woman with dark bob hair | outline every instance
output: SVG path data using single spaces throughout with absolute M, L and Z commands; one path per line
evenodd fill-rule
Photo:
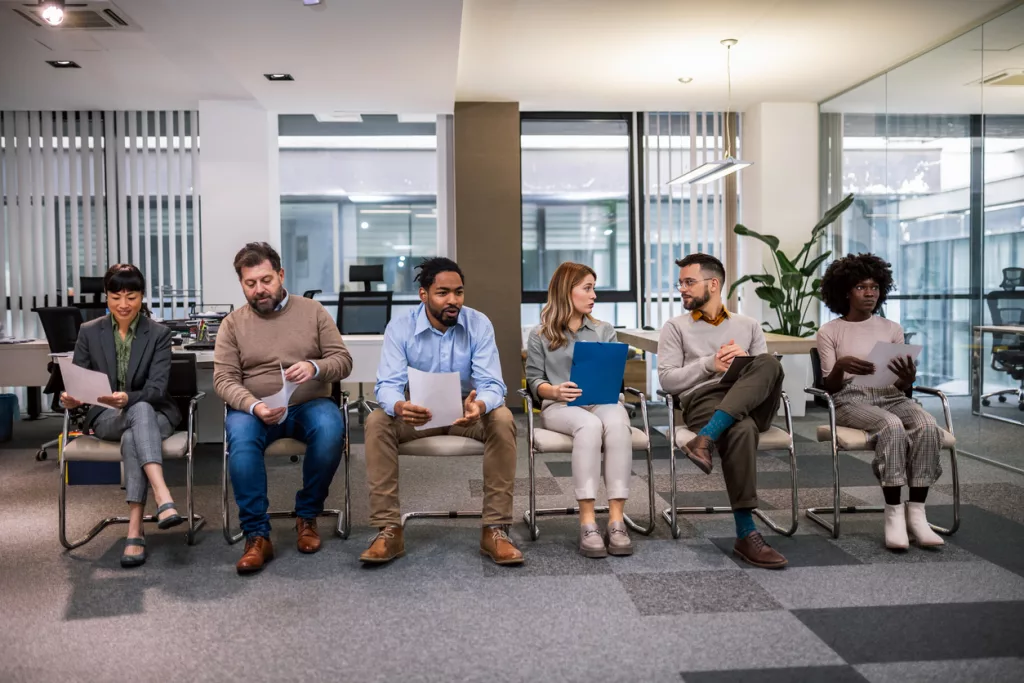
M 91 429 L 96 437 L 108 441 L 120 442 L 127 500 L 130 510 L 125 548 L 121 560 L 122 567 L 142 566 L 146 559 L 143 519 L 148 485 L 152 486 L 157 505 L 158 528 L 165 529 L 179 525 L 185 521 L 178 513 L 165 482 L 162 469 L 162 441 L 171 435 L 182 417 L 168 390 L 172 354 L 171 333 L 169 329 L 151 320 L 143 302 L 146 289 L 145 277 L 135 265 L 117 263 L 106 272 L 104 284 L 110 315 L 84 324 L 80 330 L 73 359 L 75 365 L 107 374 L 114 389 L 112 395 L 100 398 L 101 405 L 92 405 L 87 414 L 83 431 Z M 62 404 L 69 409 L 83 404 L 65 392 L 61 396 Z
M 874 374 L 876 367 L 866 359 L 877 342 L 904 343 L 904 332 L 899 324 L 877 315 L 894 285 L 890 263 L 872 254 L 851 254 L 830 263 L 822 279 L 821 292 L 825 305 L 840 317 L 823 325 L 816 336 L 825 388 L 831 394 L 835 404 L 837 425 L 868 431 L 874 443 L 875 454 L 873 469 L 881 484 L 885 501 L 885 547 L 902 550 L 909 548 L 909 536 L 913 536 L 921 547 L 942 546 L 944 541 L 929 527 L 925 512 L 925 502 L 929 487 L 941 476 L 940 453 L 942 434 L 933 417 L 905 394 L 916 380 L 916 365 L 910 356 L 894 359 L 888 367 L 897 377 L 896 383 L 880 388 L 861 387 L 852 383 L 853 377 Z M 909 486 L 909 502 L 906 508 L 900 503 L 902 486 Z

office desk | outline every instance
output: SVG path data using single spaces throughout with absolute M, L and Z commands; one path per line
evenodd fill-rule
M 972 360 L 972 392 L 971 396 L 972 414 L 996 420 L 1017 424 L 1021 424 L 1019 420 L 1014 420 L 981 412 L 981 397 L 984 392 L 984 381 L 983 377 L 986 360 L 982 358 L 984 334 L 1017 334 L 1024 341 L 1024 326 L 1016 325 L 985 325 L 973 327 Z
M 0 386 L 25 387 L 29 389 L 27 412 L 30 418 L 35 419 L 42 413 L 41 390 L 49 380 L 47 369 L 49 358 L 49 348 L 45 339 L 16 344 L 0 344 Z
M 812 336 L 805 338 L 769 333 L 765 333 L 769 353 L 777 353 L 781 355 L 807 355 L 816 345 L 816 338 Z M 616 330 L 618 340 L 647 352 L 656 354 L 661 330 L 624 329 Z

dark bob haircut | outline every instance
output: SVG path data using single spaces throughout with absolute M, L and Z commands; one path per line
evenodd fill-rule
M 719 280 L 721 285 L 724 286 L 726 274 L 724 266 L 720 260 L 711 255 L 700 253 L 693 253 L 675 261 L 678 268 L 684 268 L 695 264 L 700 266 L 702 272 L 710 274 Z
M 265 261 L 269 261 L 274 271 L 277 272 L 281 270 L 281 258 L 277 251 L 270 245 L 265 242 L 249 242 L 236 255 L 233 264 L 237 275 L 241 280 L 241 272 L 243 268 L 249 268 L 257 266 Z
M 463 273 L 457 263 L 450 259 L 443 257 L 435 257 L 424 260 L 415 268 L 419 271 L 414 279 L 418 282 L 423 289 L 428 290 L 434 282 L 439 274 L 445 272 L 453 272 L 458 273 L 464 284 L 465 280 Z
M 851 254 L 833 261 L 826 270 L 821 282 L 821 293 L 824 303 L 833 313 L 843 316 L 850 312 L 849 295 L 855 286 L 868 279 L 874 280 L 879 285 L 879 296 L 874 313 L 878 312 L 885 302 L 894 285 L 891 264 L 874 254 L 863 253 L 855 255 Z
M 115 264 L 109 268 L 104 277 L 104 289 L 107 293 L 134 292 L 145 294 L 146 290 L 145 278 L 142 273 L 135 265 L 127 264 Z

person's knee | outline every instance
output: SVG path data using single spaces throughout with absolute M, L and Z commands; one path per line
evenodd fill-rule
M 514 417 L 509 409 L 505 406 L 499 406 L 489 413 L 486 427 L 488 433 L 498 436 L 510 437 L 515 440 L 516 432 L 516 425 Z
M 250 446 L 260 448 L 265 445 L 266 437 L 266 427 L 259 418 L 244 412 L 231 410 L 227 415 L 225 423 L 225 428 L 228 444 L 233 450 L 240 449 Z
M 139 420 L 143 420 L 152 421 L 156 419 L 156 413 L 152 405 L 144 401 L 139 401 L 126 409 L 126 413 L 130 423 L 134 424 Z
M 767 375 L 777 381 L 783 379 L 785 375 L 783 367 L 780 361 L 772 353 L 764 353 L 758 355 L 751 363 L 751 367 L 756 368 L 761 372 L 767 373 Z
M 311 444 L 340 447 L 344 440 L 344 421 L 339 411 L 332 406 L 325 410 L 317 410 L 311 416 L 311 422 L 307 428 Z
M 368 437 L 372 434 L 378 435 L 391 430 L 395 419 L 390 416 L 382 409 L 379 408 L 372 411 L 367 417 L 364 424 L 364 432 Z
M 900 438 L 905 437 L 906 433 L 905 427 L 899 418 L 892 414 L 888 414 L 881 419 L 878 431 L 890 436 Z

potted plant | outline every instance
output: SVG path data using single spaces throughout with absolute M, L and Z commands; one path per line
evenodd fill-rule
M 736 288 L 749 281 L 759 284 L 754 293 L 768 304 L 777 316 L 777 324 L 764 322 L 763 326 L 767 332 L 800 337 L 806 337 L 815 333 L 818 326 L 814 321 L 805 319 L 811 303 L 821 299 L 820 290 L 821 280 L 818 276 L 818 267 L 833 254 L 830 250 L 812 258 L 812 252 L 826 234 L 826 230 L 853 202 L 853 194 L 849 194 L 837 204 L 828 210 L 812 230 L 810 238 L 802 247 L 795 257 L 791 257 L 779 248 L 780 239 L 772 235 L 763 235 L 738 223 L 734 228 L 735 234 L 760 240 L 770 248 L 775 267 L 775 274 L 768 273 L 745 275 L 734 282 L 729 291 L 730 299 Z

